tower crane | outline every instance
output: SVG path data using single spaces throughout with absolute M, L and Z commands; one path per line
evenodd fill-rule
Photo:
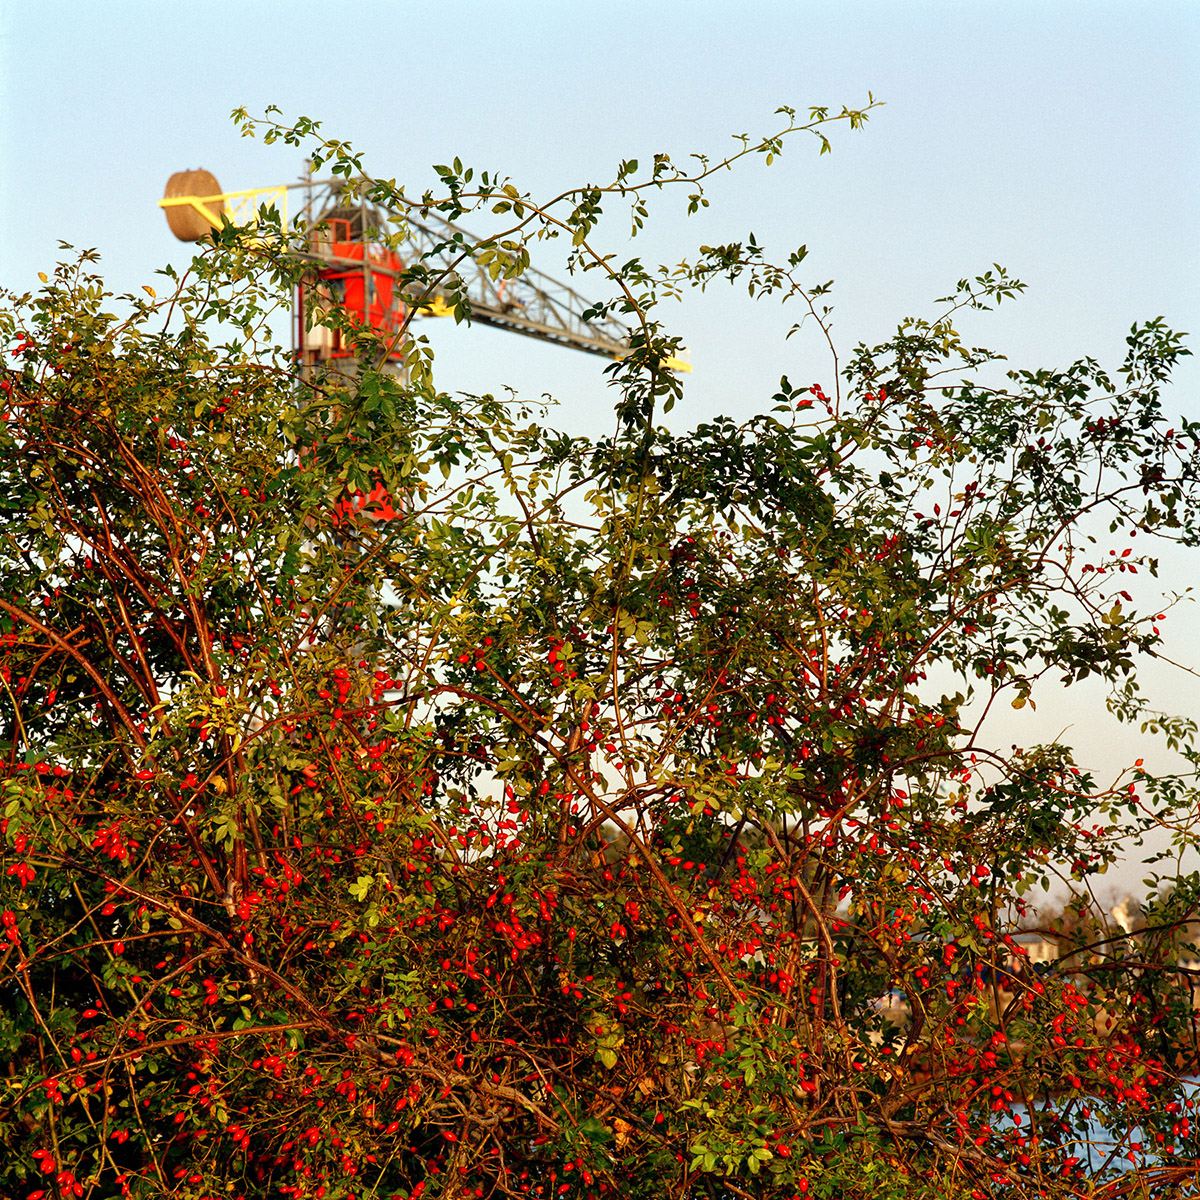
M 303 179 L 295 183 L 223 193 L 213 175 L 203 169 L 172 174 L 160 203 L 174 236 L 185 241 L 199 241 L 227 220 L 234 225 L 254 225 L 261 205 L 275 206 L 286 229 L 289 193 L 299 190 L 306 240 L 296 253 L 313 264 L 313 278 L 297 288 L 293 325 L 293 347 L 301 363 L 311 366 L 354 357 L 354 350 L 343 342 L 340 331 L 309 321 L 310 309 L 335 300 L 355 320 L 386 336 L 399 331 L 407 315 L 399 284 L 405 265 L 400 253 L 371 236 L 385 227 L 385 218 L 362 197 L 360 187 L 351 198 L 345 181 Z M 460 226 L 411 204 L 405 217 L 406 247 L 411 247 L 410 260 L 426 263 L 435 279 L 441 268 L 449 273 L 445 281 L 421 305 L 419 316 L 451 316 L 450 291 L 467 295 L 471 321 L 607 358 L 620 359 L 629 353 L 630 330 L 614 317 L 585 318 L 590 303 L 573 288 L 533 268 L 516 279 L 493 278 L 488 269 L 469 257 L 459 263 L 463 250 L 479 242 Z M 399 337 L 390 342 L 389 357 L 397 368 L 405 353 Z M 691 371 L 687 361 L 673 357 L 663 365 L 675 370 Z

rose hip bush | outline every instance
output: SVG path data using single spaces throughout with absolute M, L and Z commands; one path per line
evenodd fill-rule
M 634 330 L 629 359 L 611 366 L 617 433 L 599 442 L 552 430 L 521 404 L 438 392 L 427 345 L 414 339 L 404 379 L 372 369 L 385 356 L 360 329 L 358 367 L 345 377 L 302 370 L 269 343 L 267 320 L 299 272 L 289 229 L 219 230 L 185 275 L 114 306 L 85 254 L 30 297 L 4 296 L 0 456 L 0 784 L 2 788 L 0 1192 L 13 1197 L 740 1197 L 1169 1195 L 1194 1186 L 1196 1023 L 1177 962 L 1200 887 L 1184 869 L 1167 881 L 1136 942 L 1117 937 L 1089 911 L 1089 882 L 1154 826 L 1174 832 L 1185 865 L 1197 807 L 1190 781 L 1135 768 L 1115 789 L 1098 785 L 1060 742 L 1003 749 L 989 733 L 989 712 L 1032 702 L 1037 681 L 1108 680 L 1119 716 L 1153 725 L 1193 764 L 1189 725 L 1146 708 L 1134 668 L 1158 643 L 1158 615 L 1133 601 L 1159 535 L 1194 543 L 1198 428 L 1165 415 L 1162 392 L 1183 344 L 1160 320 L 1135 327 L 1116 375 L 1088 359 L 1058 370 L 997 372 L 993 355 L 960 342 L 953 322 L 1021 290 L 1002 270 L 961 282 L 934 317 L 907 321 L 885 345 L 855 348 L 842 369 L 800 363 L 754 418 L 671 433 L 659 420 L 680 386 L 659 364 L 677 348 L 656 319 L 658 299 L 726 277 L 825 319 L 798 252 L 773 265 L 754 240 L 710 248 L 669 273 L 606 259 L 598 243 L 603 207 L 629 202 L 639 228 L 651 189 L 681 187 L 696 210 L 711 163 L 687 173 L 665 156 L 545 204 L 456 162 L 421 204 L 451 218 L 482 209 L 512 222 L 502 235 L 448 248 L 516 279 L 535 240 L 561 233 Z M 1058 962 L 1039 974 L 1016 935 L 1052 874 L 1079 898 Z M 779 155 L 788 136 L 866 117 L 818 111 L 738 154 Z M 361 167 L 348 145 L 316 139 L 314 153 L 350 181 Z M 359 183 L 369 201 L 402 220 L 408 204 L 395 184 Z M 411 298 L 448 283 L 425 261 L 407 271 Z M 246 125 L 295 144 L 316 126 Z M 386 493 L 395 518 L 377 520 L 363 497 Z

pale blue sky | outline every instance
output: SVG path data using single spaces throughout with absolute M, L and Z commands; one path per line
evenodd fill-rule
M 807 242 L 813 278 L 836 279 L 837 329 L 843 345 L 884 335 L 899 316 L 922 309 L 954 281 L 998 261 L 1031 284 L 1026 300 L 970 332 L 999 344 L 1024 365 L 1057 363 L 1086 352 L 1112 357 L 1133 319 L 1162 314 L 1185 330 L 1200 327 L 1200 231 L 1200 7 L 1192 3 L 942 2 L 728 4 L 613 0 L 603 5 L 468 2 L 452 5 L 251 0 L 4 0 L 0 7 L 0 73 L 5 91 L 0 281 L 25 288 L 55 259 L 57 239 L 101 249 L 109 278 L 123 291 L 152 280 L 155 267 L 189 253 L 170 238 L 155 203 L 171 171 L 203 164 L 230 189 L 292 180 L 302 165 L 296 151 L 239 140 L 227 116 L 235 105 L 310 115 L 366 151 L 369 169 L 424 186 L 430 163 L 451 158 L 506 170 L 537 193 L 609 174 L 620 156 L 724 150 L 732 133 L 769 131 L 778 104 L 861 104 L 870 90 L 886 103 L 863 134 L 837 136 L 834 155 L 819 159 L 799 141 L 770 172 L 757 164 L 719 182 L 706 220 L 683 222 L 678 204 L 662 203 L 664 224 L 645 250 L 676 257 L 701 242 L 742 237 L 749 230 L 779 250 Z M 788 318 L 718 295 L 678 312 L 697 367 L 680 421 L 721 410 L 749 410 L 798 354 L 772 335 Z M 485 330 L 456 337 L 438 326 L 448 386 L 496 388 L 501 382 L 599 403 L 595 361 Z M 614 221 L 613 249 L 623 250 L 623 222 Z
M 56 260 L 58 239 L 101 250 L 106 275 L 118 292 L 154 282 L 154 268 L 190 254 L 170 237 L 156 202 L 171 171 L 203 165 L 229 190 L 288 181 L 302 169 L 296 151 L 239 139 L 227 116 L 236 105 L 308 115 L 366 152 L 367 169 L 420 189 L 432 181 L 428 164 L 453 158 L 507 172 L 538 195 L 589 179 L 608 179 L 619 157 L 725 151 L 731 134 L 769 132 L 777 105 L 862 105 L 869 90 L 886 103 L 862 134 L 836 133 L 834 154 L 821 158 L 798 140 L 770 171 L 759 163 L 715 183 L 710 213 L 686 222 L 678 199 L 658 203 L 662 221 L 640 252 L 674 260 L 702 243 L 743 238 L 749 230 L 779 252 L 807 242 L 812 280 L 835 279 L 835 331 L 842 349 L 885 336 L 901 316 L 924 311 L 958 279 L 1001 262 L 1031 286 L 1024 299 L 966 327 L 968 339 L 1000 348 L 1019 366 L 1057 366 L 1088 353 L 1116 366 L 1131 322 L 1161 314 L 1178 328 L 1200 331 L 1200 4 L 1160 2 L 949 2 L 729 3 L 608 0 L 604 3 L 314 3 L 309 0 L 0 0 L 0 85 L 3 89 L 0 284 L 26 289 Z M 678 428 L 720 412 L 744 416 L 762 406 L 782 374 L 829 382 L 829 367 L 813 341 L 781 340 L 792 316 L 720 290 L 676 310 L 696 368 L 672 421 Z M 458 330 L 445 321 L 430 325 L 444 388 L 554 394 L 564 402 L 556 423 L 590 433 L 609 427 L 600 360 L 489 330 Z M 1200 363 L 1183 370 L 1171 406 L 1200 417 Z M 1172 645 L 1200 662 L 1195 616 L 1185 616 Z M 1167 681 L 1176 706 L 1200 715 L 1190 683 Z M 1123 753 L 1106 733 L 1094 751 L 1104 763 Z M 615 219 L 608 247 L 624 255 L 624 220 Z M 1172 583 L 1187 587 L 1196 567 L 1179 562 Z M 1065 706 L 1064 723 L 1084 710 Z

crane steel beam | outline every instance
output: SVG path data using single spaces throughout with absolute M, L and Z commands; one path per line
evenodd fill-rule
M 458 291 L 468 299 L 471 321 L 611 359 L 621 359 L 629 353 L 630 329 L 614 317 L 585 319 L 582 314 L 591 308 L 589 301 L 571 287 L 532 267 L 515 279 L 493 278 L 486 266 L 476 262 L 471 253 L 482 242 L 459 226 L 407 201 L 410 213 L 421 212 L 405 218 L 406 239 L 433 276 L 430 295 L 413 301 L 421 315 L 453 316 L 449 296 Z M 295 251 L 304 258 L 327 265 L 380 272 L 398 278 L 402 274 L 377 263 L 367 267 L 364 259 L 344 259 L 323 248 L 319 225 L 331 213 L 359 210 L 361 235 L 385 224 L 385 218 L 359 197 L 346 196 L 346 180 L 306 180 L 293 184 L 205 196 L 174 196 L 159 200 L 160 207 L 189 206 L 214 227 L 221 227 L 215 215 L 225 209 L 228 220 L 245 225 L 256 225 L 260 204 L 274 204 L 286 229 L 287 190 L 303 188 L 307 194 L 302 213 L 306 223 L 306 244 Z M 691 371 L 687 361 L 672 357 L 663 364 L 674 370 Z M 439 266 L 447 277 L 438 280 Z M 356 189 L 371 181 L 359 180 Z

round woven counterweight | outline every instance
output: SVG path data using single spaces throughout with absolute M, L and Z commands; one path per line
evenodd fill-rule
M 173 173 L 168 180 L 163 199 L 171 199 L 183 196 L 208 197 L 219 195 L 221 190 L 216 178 L 206 170 L 199 169 Z M 197 241 L 206 237 L 215 225 L 192 205 L 173 205 L 165 208 L 168 224 L 175 237 L 182 241 Z M 224 200 L 215 200 L 204 205 L 218 220 L 225 210 Z

